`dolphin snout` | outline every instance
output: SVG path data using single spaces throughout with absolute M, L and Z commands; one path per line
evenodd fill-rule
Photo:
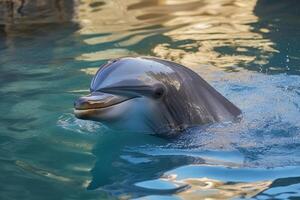
M 109 107 L 119 104 L 132 98 L 134 97 L 128 97 L 112 94 L 100 92 L 94 92 L 90 94 L 89 95 L 78 98 L 74 103 L 74 113 L 77 118 L 83 119 L 93 117 L 93 115 L 98 112 L 96 111 L 102 109 Z
M 89 109 L 90 105 L 89 107 L 89 102 L 86 97 L 82 97 L 78 98 L 78 99 L 74 101 L 74 108 L 78 110 L 82 110 Z
M 78 110 L 82 110 L 95 109 L 108 107 L 119 103 L 128 99 L 128 97 L 125 97 L 117 95 L 106 93 L 99 92 L 95 92 L 90 94 L 89 95 L 78 98 L 74 103 L 74 108 Z
M 83 96 L 77 99 L 74 103 L 74 108 L 78 110 L 83 110 L 94 109 L 98 108 L 107 107 L 110 103 L 113 98 L 112 95 L 101 93 L 93 93 L 86 96 Z

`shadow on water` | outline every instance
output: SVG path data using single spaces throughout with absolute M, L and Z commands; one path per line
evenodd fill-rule
M 0 90 L 1 100 L 0 133 L 1 183 L 0 199 L 86 199 L 109 198 L 188 199 L 210 198 L 219 199 L 244 198 L 263 199 L 283 199 L 299 197 L 300 176 L 299 171 L 299 114 L 300 110 L 299 69 L 299 10 L 298 1 L 234 1 L 230 0 L 218 1 L 104 1 L 83 2 L 58 0 L 46 1 L 0 1 Z M 111 58 L 129 55 L 151 55 L 179 62 L 193 69 L 243 110 L 243 120 L 238 123 L 227 123 L 191 129 L 183 136 L 173 140 L 166 140 L 152 136 L 108 131 L 99 123 L 76 120 L 72 114 L 72 101 L 87 91 L 92 75 L 100 64 Z

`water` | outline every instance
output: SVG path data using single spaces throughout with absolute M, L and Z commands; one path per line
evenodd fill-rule
M 0 2 L 0 149 L 0 199 L 180 199 L 300 199 L 300 56 L 300 6 L 298 0 L 282 1 L 251 0 L 181 1 L 174 0 L 90 1 L 26 1 L 22 7 L 20 0 L 11 5 L 5 1 Z M 222 123 L 190 129 L 179 138 L 168 140 L 148 135 L 137 135 L 129 132 L 120 134 L 107 129 L 99 123 L 78 120 L 72 115 L 73 101 L 80 96 L 87 94 L 90 81 L 98 66 L 108 59 L 127 55 L 151 55 L 182 63 L 198 73 L 224 95 L 243 110 L 243 120 L 235 123 Z

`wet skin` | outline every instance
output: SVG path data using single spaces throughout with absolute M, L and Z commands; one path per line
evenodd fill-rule
M 77 118 L 89 120 L 99 121 L 113 129 L 147 133 L 153 133 L 165 136 L 171 136 L 176 135 L 188 127 L 223 121 L 231 121 L 238 117 L 241 113 L 240 109 L 233 104 L 219 93 L 196 73 L 189 69 L 176 63 L 151 57 L 127 57 L 118 59 L 111 60 L 100 68 L 92 80 L 90 88 L 91 94 L 80 98 L 74 102 L 74 113 Z

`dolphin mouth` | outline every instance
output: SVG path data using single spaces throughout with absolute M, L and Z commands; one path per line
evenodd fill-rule
M 74 113 L 76 117 L 81 119 L 85 118 L 86 114 L 99 110 L 114 106 L 134 98 L 136 97 L 132 96 L 134 97 L 123 96 L 112 94 L 100 92 L 94 92 L 90 94 L 89 95 L 78 98 L 74 103 Z

